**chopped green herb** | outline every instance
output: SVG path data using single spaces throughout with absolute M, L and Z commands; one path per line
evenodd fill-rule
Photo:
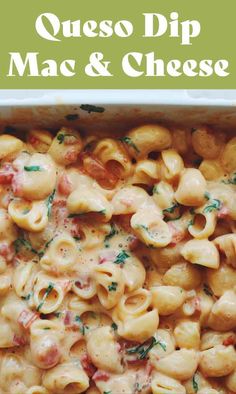
M 111 291 L 116 291 L 117 289 L 118 283 L 116 282 L 112 282 L 111 285 L 108 285 L 108 290 Z
M 62 144 L 65 140 L 66 137 L 74 137 L 76 140 L 77 138 L 78 137 L 72 134 L 64 133 L 60 133 L 57 135 L 57 139 L 59 142 L 59 144 Z
M 131 147 L 138 153 L 140 153 L 140 151 L 134 143 L 130 137 L 126 136 L 119 138 L 120 141 L 126 144 Z
M 103 113 L 105 110 L 105 108 L 96 106 L 94 105 L 87 104 L 83 104 L 80 106 L 80 110 L 81 109 L 88 112 L 89 114 L 93 112 L 98 113 Z
M 111 327 L 115 332 L 118 328 L 117 324 L 113 322 L 111 325 Z
M 123 250 L 116 256 L 116 260 L 113 262 L 116 264 L 122 264 L 120 265 L 124 264 L 126 259 L 130 257 L 130 255 L 125 252 L 127 251 Z
M 163 214 L 168 213 L 173 213 L 175 209 L 179 207 L 179 204 L 178 203 L 174 203 L 172 206 L 163 210 Z
M 210 200 L 211 196 L 210 198 L 210 193 L 209 192 L 205 192 L 204 197 L 208 200 Z
M 48 213 L 47 214 L 49 218 L 51 214 L 52 206 L 56 190 L 55 188 L 52 193 L 49 196 L 46 201 L 47 209 L 48 209 Z
M 39 254 L 32 246 L 29 241 L 28 241 L 23 238 L 19 238 L 13 242 L 14 248 L 16 253 L 20 253 L 19 252 L 22 246 L 24 247 L 28 250 L 37 255 L 39 255 Z
M 208 285 L 204 283 L 203 286 L 203 291 L 204 291 L 206 295 L 211 296 L 213 296 L 213 292 L 212 291 Z
M 46 327 L 42 329 L 46 330 L 50 330 L 52 328 L 48 327 Z
M 101 107 L 97 107 L 96 105 L 87 104 L 83 104 L 79 107 L 84 111 L 86 111 L 90 114 L 92 112 L 97 112 L 101 114 L 102 113 L 105 111 L 105 108 Z
M 232 176 L 232 177 L 227 180 L 222 180 L 221 182 L 225 184 L 231 184 L 236 185 L 236 171 Z
M 24 166 L 24 170 L 28 172 L 33 172 L 42 171 L 42 168 L 40 166 L 34 165 L 36 166 Z
M 47 249 L 52 241 L 53 241 L 54 238 L 51 238 L 45 245 L 45 249 Z
M 112 394 L 112 391 L 104 391 L 103 394 Z
M 54 312 L 55 317 L 59 318 L 60 316 L 61 318 L 62 313 L 60 312 Z
M 78 213 L 80 214 L 74 213 L 72 213 L 68 215 L 68 218 L 73 218 L 80 217 L 86 213 Z
M 164 218 L 165 222 L 175 221 L 180 219 L 181 217 L 181 215 L 177 216 L 179 217 L 174 218 L 170 218 L 166 217 Z
M 66 120 L 71 121 L 77 120 L 79 117 L 79 115 L 77 114 L 69 114 L 65 116 Z
M 109 234 L 106 235 L 104 241 L 105 243 L 111 239 L 111 238 L 117 234 L 118 234 L 118 232 L 115 227 L 114 224 L 111 224 L 111 229 L 109 233 Z
M 30 211 L 30 209 L 26 208 L 23 212 L 24 215 L 28 214 Z
M 196 375 L 195 373 L 192 379 L 192 383 L 193 387 L 195 393 L 197 393 L 199 389 L 198 384 L 196 380 Z
M 194 159 L 193 164 L 196 166 L 200 166 L 201 162 L 202 164 L 202 159 L 200 158 L 195 160 Z
M 81 237 L 77 236 L 73 236 L 73 237 L 76 241 L 80 241 L 81 239 Z
M 100 214 L 105 215 L 106 213 L 106 209 L 104 209 L 100 211 L 97 212 Z
M 141 391 L 143 387 L 140 383 L 136 382 L 134 387 L 135 393 L 137 392 L 141 392 Z
M 21 299 L 25 300 L 26 301 L 27 301 L 31 298 L 32 294 L 32 292 L 31 292 L 25 296 L 21 296 Z
M 165 352 L 166 350 L 166 344 L 161 341 L 156 339 L 155 337 L 151 337 L 150 344 L 142 344 L 136 347 L 128 349 L 127 352 L 129 354 L 139 353 L 139 359 L 145 359 L 152 348 L 157 345 L 161 346 L 161 347 Z
M 78 323 L 80 331 L 82 335 L 85 335 L 85 330 L 88 329 L 88 326 L 85 326 L 82 321 L 80 317 L 77 315 L 76 314 L 75 321 L 77 323 Z
M 158 187 L 158 185 L 154 185 L 152 192 L 154 194 L 159 194 Z
M 194 224 L 194 219 L 191 219 L 188 223 L 187 228 L 188 228 Z
M 189 212 L 191 213 L 189 214 L 195 215 L 195 211 L 194 208 L 190 208 Z
M 50 282 L 47 289 L 46 290 L 41 302 L 40 303 L 37 308 L 37 312 L 38 311 L 41 309 L 50 293 L 51 293 L 54 287 L 54 284 L 51 282 Z
M 221 206 L 221 201 L 217 199 L 213 199 L 212 201 L 211 199 L 211 204 L 205 207 L 203 211 L 205 213 L 210 213 L 215 210 L 220 210 Z

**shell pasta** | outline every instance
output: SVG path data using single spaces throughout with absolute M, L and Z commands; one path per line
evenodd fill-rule
M 94 128 L 92 136 L 63 126 L 56 133 L 46 130 L 32 129 L 25 136 L 20 133 L 0 134 L 0 394 L 236 394 L 236 177 L 236 136 L 231 132 L 217 132 L 207 126 L 196 128 L 170 128 L 154 124 L 145 124 L 115 138 L 104 136 Z

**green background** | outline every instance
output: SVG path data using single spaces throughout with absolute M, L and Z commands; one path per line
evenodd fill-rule
M 0 29 L 0 89 L 60 88 L 65 89 L 107 89 L 111 88 L 128 89 L 145 88 L 150 89 L 175 88 L 179 89 L 192 88 L 200 89 L 209 88 L 222 88 L 231 89 L 236 88 L 236 52 L 235 48 L 236 28 L 235 18 L 236 12 L 236 0 L 226 0 L 222 2 L 218 0 L 122 0 L 35 0 L 1 0 Z M 212 76 L 207 78 L 182 76 L 177 78 L 169 77 L 146 77 L 132 78 L 125 75 L 121 67 L 122 56 L 131 51 L 146 53 L 154 51 L 156 56 L 165 60 L 178 59 L 183 61 L 187 59 L 194 59 L 198 61 L 202 59 L 228 59 L 230 64 L 230 76 L 223 78 Z M 127 38 L 119 38 L 114 35 L 110 38 L 65 38 L 60 34 L 61 42 L 51 42 L 39 37 L 35 29 L 35 21 L 40 14 L 46 12 L 55 13 L 61 21 L 81 19 L 82 21 L 111 19 L 115 22 L 121 19 L 130 20 L 134 26 L 134 32 L 132 36 Z M 9 66 L 9 52 L 20 52 L 23 58 L 27 52 L 39 52 L 39 65 L 47 59 L 54 59 L 60 61 L 69 58 L 75 59 L 77 63 L 76 75 L 72 77 L 7 77 Z M 168 18 L 171 11 L 178 11 L 181 21 L 188 19 L 196 19 L 200 21 L 202 30 L 200 36 L 193 39 L 193 46 L 180 46 L 180 38 L 169 38 L 167 34 L 157 38 L 142 38 L 144 31 L 144 20 L 143 13 L 154 12 L 163 14 Z M 114 77 L 90 77 L 85 75 L 84 68 L 89 61 L 90 54 L 97 51 L 104 53 L 104 59 L 111 62 L 109 69 Z

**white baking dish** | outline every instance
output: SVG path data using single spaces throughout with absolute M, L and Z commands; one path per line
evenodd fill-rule
M 2 131 L 6 126 L 18 127 L 22 129 L 28 129 L 34 127 L 56 128 L 62 126 L 70 126 L 86 130 L 100 129 L 111 132 L 120 131 L 135 125 L 147 122 L 172 123 L 191 126 L 201 123 L 205 123 L 226 128 L 236 127 L 236 90 L 109 90 L 0 90 L 0 126 Z M 104 112 L 89 112 L 79 108 L 83 104 L 89 104 L 104 108 Z

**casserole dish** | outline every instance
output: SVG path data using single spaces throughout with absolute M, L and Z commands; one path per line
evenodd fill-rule
M 236 392 L 235 358 L 236 294 L 236 237 L 235 233 L 236 149 L 234 94 L 227 100 L 219 97 L 212 101 L 210 92 L 135 92 L 128 91 L 112 92 L 45 92 L 42 98 L 39 92 L 21 93 L 6 92 L 0 111 L 0 260 L 0 394 L 195 394 L 230 394 Z M 12 93 L 19 98 L 12 100 Z

